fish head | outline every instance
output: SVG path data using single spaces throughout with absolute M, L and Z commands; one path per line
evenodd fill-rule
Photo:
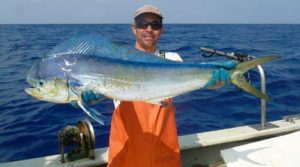
M 49 80 L 41 80 L 31 81 L 30 84 L 34 87 L 32 88 L 27 88 L 26 87 L 25 92 L 34 97 L 40 100 L 56 103 L 68 103 L 73 100 L 74 100 L 70 94 L 69 87 L 66 81 L 56 78 L 55 79 Z
M 70 94 L 70 91 L 67 76 L 67 72 L 65 69 L 64 62 L 54 57 L 52 58 L 45 58 L 38 61 L 33 64 L 28 73 L 26 80 L 33 88 L 25 88 L 25 92 L 34 97 L 40 100 L 57 103 L 68 103 L 75 98 Z

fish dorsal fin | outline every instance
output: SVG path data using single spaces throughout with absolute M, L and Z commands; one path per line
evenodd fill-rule
M 109 41 L 101 36 L 97 35 L 87 34 L 88 35 L 79 34 L 81 35 L 77 35 L 63 42 L 55 47 L 48 55 L 49 56 L 68 53 L 71 54 L 77 54 L 90 55 L 94 55 L 98 53 L 99 51 L 99 49 L 103 49 L 103 45 L 104 45 L 110 42 Z M 105 52 L 105 50 L 101 50 L 104 52 Z
M 97 34 L 80 34 L 70 38 L 58 45 L 46 55 L 50 57 L 68 54 L 75 54 L 89 56 L 93 56 L 97 57 L 114 59 L 130 61 L 139 62 L 147 62 L 147 63 L 151 62 L 160 63 L 165 62 L 174 63 L 173 61 L 169 60 L 144 52 L 138 50 L 133 47 L 126 46 L 111 40 L 101 35 Z

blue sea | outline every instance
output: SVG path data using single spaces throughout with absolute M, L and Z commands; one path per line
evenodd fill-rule
M 79 109 L 75 109 L 67 104 L 57 104 L 36 100 L 24 92 L 24 88 L 30 87 L 25 80 L 28 70 L 33 63 L 48 53 L 51 49 L 65 40 L 79 33 L 99 33 L 126 46 L 131 46 L 135 43 L 129 24 L 109 24 L 79 25 L 0 25 L 0 159 L 0 163 L 49 155 L 59 154 L 59 147 L 57 137 L 57 132 L 67 125 L 74 125 L 80 120 L 88 118 L 86 114 Z M 207 24 L 167 24 L 159 44 L 161 50 L 177 52 L 181 55 L 185 62 L 201 62 L 221 60 L 225 58 L 218 56 L 207 58 L 200 55 L 199 47 L 206 47 L 228 52 L 237 52 L 246 53 L 258 57 L 266 55 L 280 55 L 281 59 L 264 65 L 267 82 L 267 94 L 272 97 L 273 101 L 267 103 L 267 121 L 279 120 L 285 115 L 298 114 L 300 110 L 300 25 L 271 25 Z M 179 96 L 175 98 L 176 118 L 179 135 L 183 135 L 239 126 L 243 125 L 260 123 L 260 100 L 238 89 L 231 84 L 216 90 L 198 90 Z M 91 119 L 95 131 L 97 148 L 108 146 L 109 125 L 102 126 Z M 114 108 L 111 100 L 104 100 L 96 105 L 97 110 L 103 113 L 110 118 Z M 250 73 L 251 84 L 259 88 L 260 84 L 258 72 L 255 68 Z

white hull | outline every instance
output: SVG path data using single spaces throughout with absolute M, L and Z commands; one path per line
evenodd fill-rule
M 207 132 L 192 134 L 179 137 L 183 167 L 189 167 L 197 164 L 206 165 L 216 164 L 222 161 L 220 150 L 221 150 L 261 140 L 294 132 L 300 130 L 300 120 L 296 120 L 292 123 L 282 120 L 267 123 L 267 128 L 263 130 L 260 129 L 260 125 L 252 125 Z M 17 167 L 21 166 L 26 167 L 71 167 L 103 166 L 107 163 L 108 155 L 108 148 L 101 148 L 96 150 L 95 160 L 84 159 L 72 162 L 67 162 L 64 164 L 60 164 L 60 155 L 55 155 L 32 159 L 5 163 L 0 164 L 0 167 Z

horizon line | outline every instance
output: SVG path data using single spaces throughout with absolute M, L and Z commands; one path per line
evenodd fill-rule
M 0 25 L 101 25 L 99 24 L 110 25 L 118 24 L 129 25 L 133 23 L 131 23 L 0 23 Z M 300 24 L 300 23 L 191 23 L 179 23 L 173 22 L 175 23 L 169 22 L 171 23 L 166 22 L 168 23 L 162 23 L 165 24 L 183 24 L 181 25 L 188 24 L 193 24 L 197 25 L 204 24 L 223 24 L 234 24 L 239 25 L 243 24 L 248 25 L 280 25 L 278 24 L 285 25 L 283 24 L 290 25 L 296 25 Z

